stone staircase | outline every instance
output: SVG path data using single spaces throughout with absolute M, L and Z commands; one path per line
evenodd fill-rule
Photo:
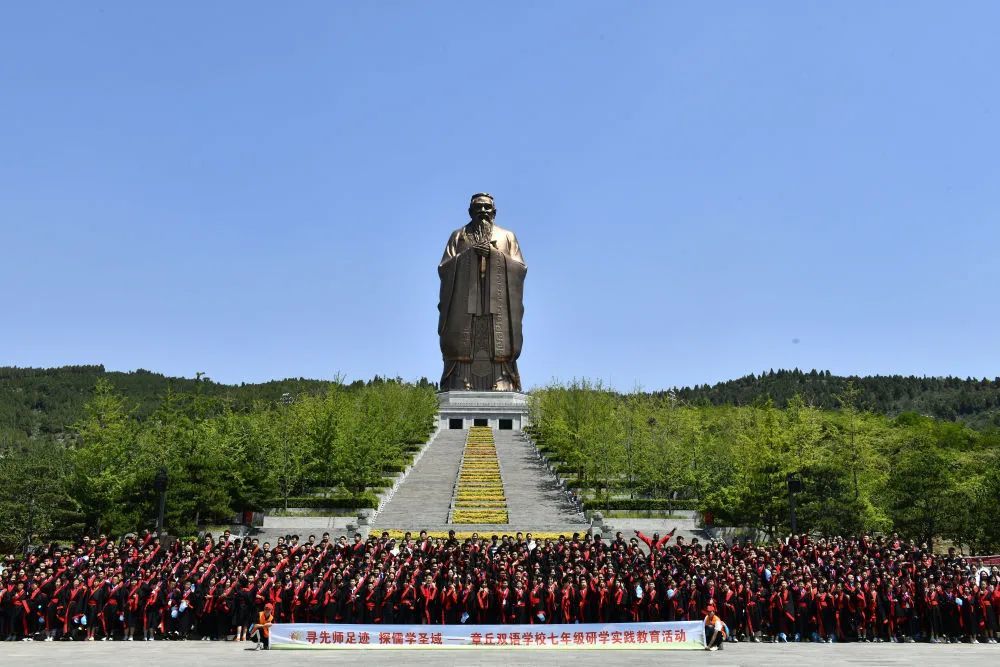
M 449 509 L 462 457 L 467 430 L 441 430 L 391 499 L 375 517 L 373 532 L 389 529 L 443 531 L 453 529 L 457 532 L 508 533 L 533 531 L 542 532 L 585 532 L 589 526 L 582 515 L 569 503 L 556 478 L 541 462 L 520 432 L 493 430 L 508 508 L 509 523 L 500 525 L 448 524 Z
M 429 445 L 421 458 L 398 488 L 393 496 L 376 516 L 374 524 L 376 529 L 395 528 L 419 530 L 427 526 L 447 525 L 450 505 L 466 439 L 466 430 L 440 430 Z
M 542 463 L 521 432 L 496 430 L 494 434 L 507 500 L 510 525 L 540 530 L 544 527 L 558 527 L 577 532 L 585 531 L 589 525 L 581 514 L 573 508 L 556 478 Z

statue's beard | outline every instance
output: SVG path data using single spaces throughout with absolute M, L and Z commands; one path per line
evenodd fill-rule
M 492 235 L 492 229 L 493 225 L 492 218 L 487 214 L 479 216 L 476 218 L 472 236 L 477 239 L 489 241 Z

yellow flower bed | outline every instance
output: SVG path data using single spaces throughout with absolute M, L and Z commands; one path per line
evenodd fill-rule
M 452 522 L 463 524 L 504 524 L 508 523 L 508 514 L 506 510 L 455 510 L 452 514 Z
M 456 485 L 454 503 L 450 519 L 452 523 L 480 524 L 495 524 L 508 523 L 509 518 L 500 467 L 491 428 L 475 427 L 469 430 L 463 454 L 463 458 Z

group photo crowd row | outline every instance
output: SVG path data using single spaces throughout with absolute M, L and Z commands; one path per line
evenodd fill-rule
M 154 534 L 86 537 L 71 547 L 54 544 L 36 548 L 23 557 L 6 556 L 0 574 L 0 640 L 23 641 L 245 640 L 263 611 L 277 623 L 454 624 L 523 624 L 691 621 L 718 614 L 727 641 L 897 642 L 996 643 L 1000 605 L 1000 569 L 995 562 L 960 555 L 953 547 L 944 555 L 894 535 L 820 538 L 793 536 L 773 544 L 687 540 L 673 534 L 602 537 L 588 534 L 536 539 L 530 534 L 429 538 L 425 532 L 392 540 L 387 532 L 369 537 L 287 536 L 272 544 L 249 537 L 238 538 L 226 535 L 162 541 Z

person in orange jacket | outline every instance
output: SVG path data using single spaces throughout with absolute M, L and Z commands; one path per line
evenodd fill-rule
M 707 609 L 707 614 L 704 620 L 706 643 L 706 650 L 714 651 L 723 649 L 726 636 L 725 626 L 722 620 L 716 613 L 716 608 L 714 604 L 710 604 Z
M 269 602 L 265 607 L 264 611 L 259 612 L 257 623 L 253 626 L 253 631 L 256 632 L 259 638 L 259 642 L 256 647 L 257 650 L 269 650 L 269 643 L 270 629 L 274 621 L 274 606 Z

